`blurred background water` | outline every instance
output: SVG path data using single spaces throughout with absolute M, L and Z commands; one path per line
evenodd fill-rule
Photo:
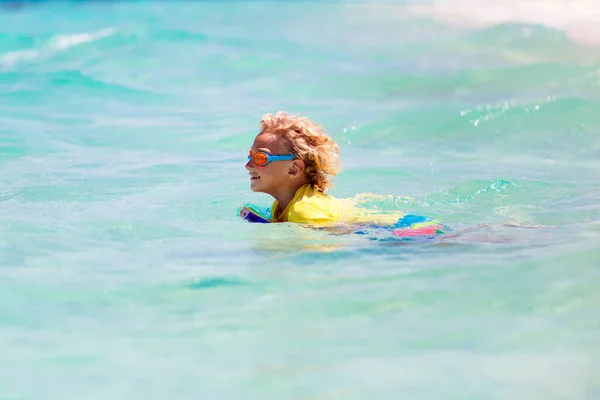
M 448 2 L 34 2 L 2 7 L 0 22 L 0 399 L 74 398 L 357 399 L 597 399 L 600 395 L 600 187 L 600 13 L 595 1 Z M 245 202 L 268 205 L 270 198 L 250 191 L 245 159 L 263 114 L 280 110 L 305 115 L 326 127 L 340 146 L 343 169 L 330 193 L 380 212 L 399 210 L 438 218 L 454 229 L 444 240 L 407 244 L 374 241 L 359 235 L 335 235 L 286 224 L 253 226 L 238 218 L 235 211 Z

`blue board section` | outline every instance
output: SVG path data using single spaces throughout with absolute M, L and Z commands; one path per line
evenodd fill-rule
M 394 226 L 394 228 L 407 228 L 412 226 L 413 224 L 426 222 L 431 221 L 431 218 L 423 216 L 409 214 L 398 220 Z
M 270 209 L 263 208 L 251 205 L 244 205 L 239 211 L 239 215 L 246 220 L 253 223 L 271 223 L 270 216 Z

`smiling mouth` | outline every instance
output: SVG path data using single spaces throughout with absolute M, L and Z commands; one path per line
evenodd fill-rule
M 258 176 L 250 176 L 250 180 L 257 180 L 261 178 Z

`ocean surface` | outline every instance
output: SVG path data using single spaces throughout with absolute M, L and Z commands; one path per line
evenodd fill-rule
M 307 1 L 87 2 L 62 1 L 0 7 L 0 399 L 427 399 L 594 400 L 600 398 L 600 52 L 599 7 L 594 1 L 414 2 Z M 268 206 L 271 198 L 250 191 L 245 161 L 263 114 L 281 110 L 306 116 L 323 125 L 340 146 L 343 169 L 330 193 L 377 212 L 400 211 L 439 219 L 453 230 L 448 235 L 428 241 L 385 241 L 366 235 L 336 234 L 288 224 L 248 224 L 236 214 L 244 202 Z

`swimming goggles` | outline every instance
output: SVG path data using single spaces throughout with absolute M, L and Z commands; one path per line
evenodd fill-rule
M 258 151 L 253 154 L 251 149 L 248 156 L 248 160 L 253 160 L 257 165 L 261 166 L 265 166 L 273 161 L 284 160 L 291 160 L 297 157 L 293 154 L 279 155 L 272 155 L 264 151 Z

